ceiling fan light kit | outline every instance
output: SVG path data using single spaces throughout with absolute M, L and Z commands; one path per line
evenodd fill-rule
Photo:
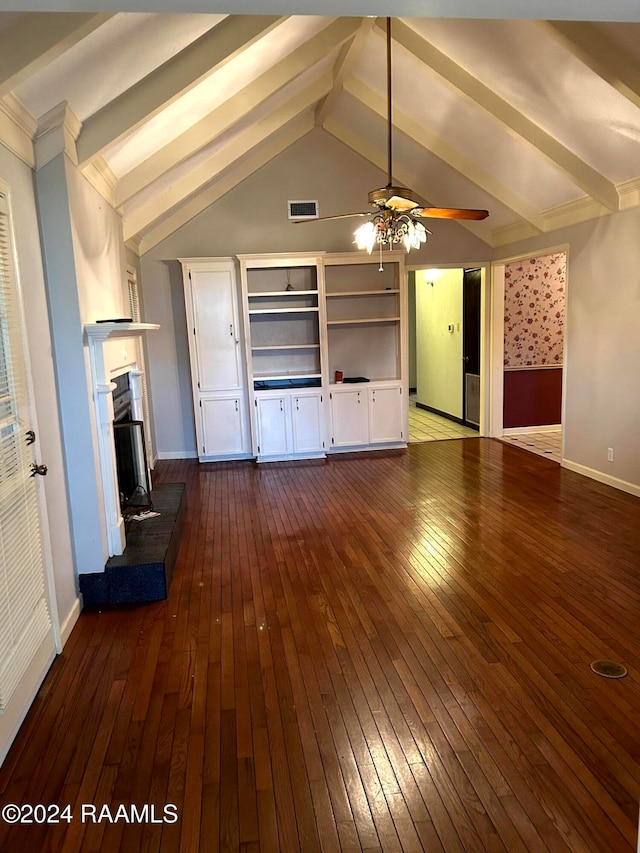
M 392 248 L 401 242 L 407 252 L 427 242 L 428 235 L 432 233 L 418 219 L 422 217 L 446 219 L 483 220 L 489 215 L 487 210 L 474 209 L 422 207 L 412 190 L 393 185 L 392 170 L 392 87 L 391 64 L 391 18 L 387 17 L 386 37 L 387 81 L 387 105 L 388 109 L 387 126 L 388 182 L 386 186 L 369 192 L 368 199 L 370 205 L 379 209 L 373 213 L 362 212 L 324 217 L 320 217 L 315 221 L 354 217 L 370 216 L 371 219 L 359 227 L 354 234 L 354 243 L 361 249 L 365 249 L 371 254 L 375 245 L 379 247 L 381 255 L 384 247 Z
M 375 245 L 382 247 L 386 244 L 390 247 L 402 242 L 407 252 L 412 248 L 418 248 L 422 243 L 426 243 L 429 232 L 422 223 L 415 221 L 409 215 L 390 210 L 382 210 L 369 221 L 360 226 L 355 233 L 355 242 L 359 249 L 366 249 L 370 255 Z

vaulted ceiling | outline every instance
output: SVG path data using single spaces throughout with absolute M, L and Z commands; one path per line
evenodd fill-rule
M 386 126 L 384 18 L 296 15 L 0 12 L 0 132 L 3 116 L 17 117 L 37 135 L 65 101 L 81 168 L 123 214 L 125 238 L 138 240 L 143 251 L 152 246 L 167 219 L 178 227 L 314 128 L 320 127 L 378 167 L 386 171 Z M 427 205 L 489 208 L 489 220 L 462 224 L 491 247 L 640 205 L 640 22 L 539 21 L 519 19 L 483 20 L 406 17 L 393 20 L 394 179 L 415 190 Z M 321 210 L 322 215 L 345 213 L 336 197 L 334 210 Z

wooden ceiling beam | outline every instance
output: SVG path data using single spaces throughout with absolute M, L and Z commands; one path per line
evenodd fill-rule
M 339 56 L 334 66 L 333 73 L 334 84 L 331 91 L 318 105 L 315 112 L 315 125 L 321 127 L 329 114 L 330 114 L 341 91 L 345 80 L 349 77 L 358 61 L 367 38 L 372 30 L 375 23 L 375 18 L 363 18 L 361 22 L 359 28 L 350 42 L 343 45 Z
M 166 216 L 158 219 L 143 229 L 139 236 L 139 255 L 143 255 L 152 249 L 221 198 L 312 130 L 314 126 L 313 113 L 307 112 L 295 119 L 263 142 L 255 146 L 235 163 L 225 174 L 216 178 L 204 188 Z
M 116 204 L 120 206 L 128 201 L 167 171 L 188 159 L 258 107 L 263 102 L 297 77 L 354 36 L 360 25 L 360 18 L 339 18 L 306 41 L 290 54 L 219 106 L 204 118 L 121 178 L 116 189 Z
M 592 71 L 604 80 L 637 107 L 640 108 L 640 65 L 616 44 L 596 25 L 592 23 L 575 21 L 547 21 L 538 23 Z
M 123 93 L 85 121 L 78 142 L 79 165 L 82 166 L 98 155 L 104 154 L 109 147 L 136 129 L 198 84 L 251 45 L 263 37 L 285 21 L 285 17 L 260 15 L 252 16 L 229 16 L 187 47 Z
M 124 209 L 124 228 L 125 240 L 144 231 L 157 219 L 166 215 L 169 211 L 183 203 L 190 197 L 199 192 L 218 176 L 233 166 L 236 161 L 311 107 L 330 90 L 332 83 L 332 75 L 327 73 L 287 101 L 281 108 L 270 113 L 239 134 L 216 152 L 209 158 L 156 194 L 145 203 L 129 212 Z
M 437 74 L 449 85 L 469 101 L 488 113 L 504 126 L 505 130 L 532 146 L 556 168 L 562 172 L 588 195 L 601 203 L 612 212 L 619 210 L 619 198 L 615 185 L 560 142 L 549 134 L 429 42 L 401 21 L 394 21 L 393 36 L 396 41 Z
M 13 25 L 3 32 L 0 38 L 0 98 L 8 93 L 80 41 L 112 17 L 114 13 L 39 13 L 21 16 Z
M 539 233 L 544 230 L 543 218 L 540 212 L 476 163 L 448 143 L 439 135 L 418 124 L 394 105 L 393 116 L 394 127 L 422 147 L 431 152 L 441 160 L 513 213 L 533 226 Z M 385 120 L 387 119 L 387 100 L 356 79 L 345 80 L 344 90 Z
M 347 128 L 342 124 L 329 116 L 324 125 L 324 130 L 386 174 L 387 166 L 387 154 L 371 145 L 371 143 Z M 428 195 L 415 175 L 398 166 L 394 171 L 394 175 L 403 185 L 412 189 L 429 205 Z M 491 240 L 487 235 L 485 226 L 477 222 L 456 220 L 458 225 L 466 229 L 476 237 L 488 245 L 493 246 Z M 429 227 L 428 221 L 425 219 L 425 226 Z

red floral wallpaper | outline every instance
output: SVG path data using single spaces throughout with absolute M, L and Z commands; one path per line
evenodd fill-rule
M 564 252 L 542 257 L 535 257 L 505 265 L 504 366 L 512 368 L 527 366 L 562 365 L 563 355 L 566 268 L 566 254 Z

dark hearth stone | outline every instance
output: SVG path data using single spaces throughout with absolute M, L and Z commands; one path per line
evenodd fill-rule
M 85 607 L 124 604 L 145 603 L 167 599 L 179 548 L 182 528 L 186 511 L 186 499 L 185 484 L 179 483 L 156 486 L 152 493 L 153 509 L 161 514 L 157 517 L 138 522 L 131 520 L 127 521 L 126 532 L 127 543 L 123 554 L 108 559 L 104 572 L 79 575 L 79 581 Z

